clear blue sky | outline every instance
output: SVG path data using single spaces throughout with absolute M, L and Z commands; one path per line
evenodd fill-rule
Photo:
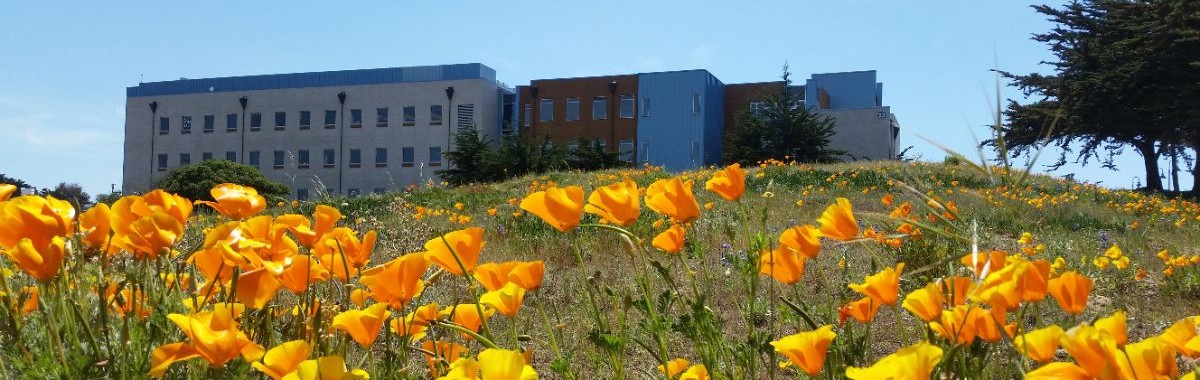
M 971 130 L 983 138 L 993 113 L 995 85 L 992 67 L 1017 72 L 1048 70 L 1037 62 L 1052 58 L 1045 46 L 1029 39 L 1031 34 L 1048 30 L 1052 25 L 1021 1 L 688 1 L 504 2 L 498 1 L 402 2 L 214 1 L 192 2 L 134 1 L 70 2 L 4 1 L 0 8 L 0 172 L 46 188 L 62 181 L 81 183 L 90 194 L 104 193 L 121 182 L 125 89 L 142 81 L 472 62 L 484 63 L 496 69 L 500 80 L 514 86 L 531 79 L 705 68 L 727 83 L 775 80 L 785 60 L 800 83 L 812 73 L 876 69 L 884 86 L 884 105 L 890 105 L 902 124 L 900 145 L 928 160 L 940 160 L 945 154 L 916 136 L 921 135 L 974 156 Z M 1125 188 L 1141 173 L 1140 160 L 1130 149 L 1118 173 L 1094 166 L 1059 170 L 1058 175 L 1077 171 L 1077 178 Z M 1005 98 L 1019 93 L 1004 87 Z

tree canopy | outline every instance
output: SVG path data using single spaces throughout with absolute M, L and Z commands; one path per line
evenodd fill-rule
M 209 190 L 223 183 L 232 183 L 255 188 L 260 194 L 269 201 L 277 201 L 287 198 L 290 194 L 290 189 L 285 185 L 272 181 L 256 168 L 226 160 L 209 160 L 195 164 L 182 166 L 172 171 L 163 179 L 157 183 L 157 187 L 193 200 L 213 200 Z
M 834 120 L 830 117 L 814 113 L 805 107 L 799 95 L 791 90 L 790 74 L 785 63 L 783 70 L 782 83 L 777 91 L 763 101 L 763 107 L 753 112 L 747 110 L 738 115 L 735 129 L 726 139 L 724 158 L 728 162 L 737 162 L 747 166 L 766 159 L 791 160 L 803 162 L 826 162 L 835 161 L 844 152 L 828 148 L 830 139 L 836 132 Z
M 1052 74 L 1003 74 L 1033 102 L 1025 104 L 1010 100 L 1004 114 L 1008 120 L 1000 135 L 1014 157 L 1031 152 L 1044 144 L 1050 144 L 1063 149 L 1056 166 L 1064 164 L 1070 154 L 1077 153 L 1075 160 L 1086 164 L 1092 158 L 1111 168 L 1114 157 L 1126 147 L 1133 147 L 1143 157 L 1147 190 L 1163 190 L 1157 162 L 1165 152 L 1179 152 L 1178 145 L 1200 148 L 1200 133 L 1196 132 L 1200 103 L 1200 3 L 1188 0 L 1086 0 L 1072 2 L 1060 8 L 1042 5 L 1032 7 L 1056 24 L 1051 31 L 1034 35 L 1033 39 L 1048 45 L 1057 60 L 1045 63 L 1054 69 Z

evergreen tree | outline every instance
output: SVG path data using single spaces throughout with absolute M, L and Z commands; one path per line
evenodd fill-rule
M 738 115 L 736 127 L 727 139 L 725 149 L 725 160 L 749 165 L 766 159 L 793 160 L 801 162 L 832 162 L 845 152 L 828 148 L 830 140 L 836 132 L 836 124 L 831 117 L 817 114 L 804 106 L 799 94 L 791 89 L 791 80 L 786 63 L 783 68 L 782 81 L 779 90 L 763 101 L 763 107 L 752 113 L 749 109 Z
M 290 195 L 290 188 L 268 178 L 256 168 L 226 160 L 209 160 L 194 164 L 182 166 L 174 170 L 156 184 L 158 188 L 171 192 L 192 200 L 213 200 L 210 192 L 212 188 L 223 183 L 232 183 L 255 188 L 260 194 L 269 201 L 273 202 L 285 199 Z

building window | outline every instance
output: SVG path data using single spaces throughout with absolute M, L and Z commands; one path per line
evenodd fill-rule
M 203 133 L 213 133 L 215 126 L 215 115 L 205 115 L 204 120 Z
M 351 149 L 350 151 L 349 168 L 357 168 L 361 167 L 361 149 Z
M 260 151 L 250 151 L 248 157 L 248 164 L 254 167 L 259 168 L 260 164 Z
M 232 162 L 237 162 L 236 157 L 237 153 L 234 151 L 227 151 L 225 155 L 225 159 Z
M 261 129 L 262 119 L 261 113 L 251 113 L 251 120 L 250 131 L 258 131 Z
M 285 165 L 284 166 L 285 158 L 285 151 L 279 150 L 275 150 L 273 157 L 273 169 L 283 169 Z
M 566 112 L 565 121 L 576 121 L 580 120 L 580 103 L 579 98 L 566 98 Z
M 631 94 L 621 94 L 620 97 L 620 101 L 619 108 L 620 118 L 634 118 L 635 114 L 634 105 L 635 96 Z
M 360 190 L 357 188 L 349 188 L 347 192 L 348 196 L 351 197 L 356 197 L 360 195 Z
M 326 129 L 334 129 L 336 125 L 336 110 L 325 110 L 324 115 L 324 125 Z
M 361 128 L 362 124 L 362 109 L 351 109 L 352 118 L 350 128 Z
M 168 155 L 166 154 L 158 154 L 157 159 L 157 170 L 160 171 L 164 171 L 167 169 L 168 161 Z
M 300 188 L 296 189 L 296 199 L 301 201 L 308 200 L 309 198 L 309 193 L 307 188 Z
M 607 98 L 602 96 L 598 97 L 594 97 L 593 102 L 592 109 L 593 113 L 592 118 L 594 120 L 603 120 L 607 119 Z
M 640 106 L 641 110 L 641 116 L 646 117 L 650 116 L 650 97 L 642 97 L 641 101 L 642 101 Z
M 181 116 L 181 134 L 191 134 L 191 124 L 192 119 L 191 116 Z
M 376 148 L 375 153 L 375 167 L 387 167 L 387 148 Z
M 191 161 L 190 154 L 188 153 L 180 153 L 179 162 L 180 160 L 180 166 L 190 165 Z
M 649 153 L 648 155 L 649 147 L 649 142 L 642 142 L 640 148 L 638 152 L 639 156 L 639 161 L 644 163 L 649 162 Z
M 402 147 L 402 167 L 410 167 L 414 166 L 415 156 L 415 149 L 412 147 Z
M 403 108 L 403 119 L 402 126 L 415 126 L 416 117 L 415 106 L 407 106 Z
M 209 161 L 213 159 L 213 156 L 212 152 L 202 152 L 202 161 Z
M 333 168 L 336 166 L 335 159 L 336 151 L 333 149 L 323 149 L 323 168 Z
M 429 166 L 434 167 L 441 166 L 442 156 L 442 148 L 439 146 L 433 146 L 429 148 Z
M 161 117 L 159 121 L 159 135 L 165 135 L 169 133 L 169 128 L 170 122 L 168 117 Z
M 383 194 L 386 192 L 386 188 L 378 187 L 374 188 L 373 189 L 373 194 Z
M 442 125 L 443 116 L 442 113 L 443 107 L 440 105 L 431 105 L 430 110 L 430 125 Z
M 227 114 L 227 119 L 226 117 L 227 123 L 227 132 L 236 132 L 238 128 L 238 114 Z
M 539 120 L 541 122 L 549 122 L 553 121 L 554 107 L 554 103 L 553 99 L 540 99 Z
M 298 150 L 298 161 L 297 166 L 301 169 L 306 169 L 310 167 L 310 157 L 309 150 Z
M 299 122 L 299 129 L 306 130 L 310 129 L 311 117 L 311 111 L 300 111 Z
M 382 108 L 377 108 L 377 127 L 388 127 L 388 108 L 384 107 Z
M 750 113 L 754 116 L 758 116 L 762 113 L 765 108 L 765 102 L 750 102 L 749 109 Z
M 286 112 L 275 112 L 275 124 L 274 129 L 277 131 L 281 131 L 285 129 L 286 125 Z
M 633 153 L 634 145 L 633 140 L 629 139 L 620 139 L 618 148 L 620 160 L 626 162 L 632 162 L 634 157 Z
M 531 122 L 533 118 L 532 111 L 532 106 L 527 104 L 524 107 L 524 115 L 523 126 L 527 127 L 531 126 Z
M 692 99 L 692 115 L 699 115 L 701 112 L 701 94 L 693 94 Z

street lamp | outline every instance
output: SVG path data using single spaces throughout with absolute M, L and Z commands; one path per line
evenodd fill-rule
M 342 91 L 337 94 L 339 105 L 340 120 L 339 124 L 339 154 L 344 153 L 344 108 L 347 95 L 346 92 Z M 343 194 L 343 165 L 339 163 L 338 166 L 338 195 Z
M 445 123 L 447 124 L 447 139 L 446 150 L 451 151 L 452 126 L 452 101 L 455 90 L 453 86 L 449 86 L 444 90 L 448 100 Z
M 238 100 L 241 107 L 242 119 L 240 139 L 240 145 L 239 162 L 245 165 L 245 139 L 247 126 L 246 123 L 246 110 L 248 103 L 248 96 L 241 96 Z

